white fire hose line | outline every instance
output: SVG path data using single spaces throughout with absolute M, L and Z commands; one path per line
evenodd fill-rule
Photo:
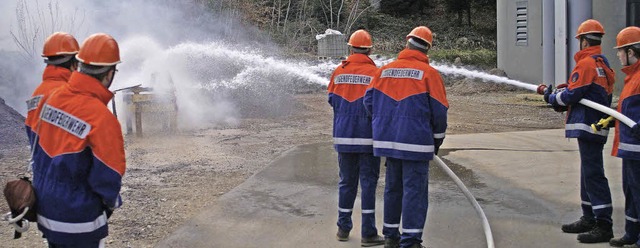
M 437 156 L 434 156 L 434 160 L 439 167 L 445 171 L 447 175 L 451 178 L 469 201 L 473 206 L 476 212 L 482 221 L 482 225 L 485 235 L 488 248 L 494 248 L 494 241 L 491 229 L 487 218 L 484 212 L 479 204 L 469 190 L 450 168 Z
M 633 127 L 637 123 L 632 120 L 626 116 L 610 108 L 605 106 L 583 98 L 579 102 L 579 103 L 588 107 L 609 115 L 622 122 L 629 127 Z M 513 85 L 531 90 L 535 92 L 538 90 L 536 85 L 521 83 L 521 85 Z

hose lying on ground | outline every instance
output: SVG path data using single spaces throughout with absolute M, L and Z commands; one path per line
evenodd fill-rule
M 481 207 L 475 198 L 462 182 L 456 175 L 438 156 L 434 156 L 434 160 L 439 167 L 446 172 L 446 173 L 455 183 L 461 190 L 465 196 L 473 206 L 476 212 L 482 220 L 482 224 L 485 235 L 488 248 L 494 248 L 494 242 L 492 232 L 487 218 Z

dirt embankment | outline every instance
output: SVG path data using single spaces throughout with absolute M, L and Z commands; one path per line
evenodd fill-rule
M 294 110 L 288 115 L 243 119 L 238 126 L 218 126 L 200 130 L 182 131 L 174 134 L 154 133 L 141 138 L 127 135 L 125 143 L 128 167 L 123 183 L 122 195 L 126 204 L 114 213 L 110 221 L 111 234 L 107 239 L 109 247 L 151 247 L 205 207 L 261 169 L 281 153 L 298 145 L 319 142 L 330 142 L 332 130 L 332 112 L 326 101 L 325 92 L 294 95 L 287 104 Z M 488 93 L 470 92 L 482 86 L 480 82 L 468 82 L 468 86 L 447 83 L 448 97 L 450 105 L 448 134 L 487 132 L 501 132 L 563 127 L 563 115 L 546 108 L 538 96 L 523 91 L 499 90 Z M 7 149 L 3 138 L 0 154 L 0 184 L 4 184 L 22 170 L 28 158 L 26 141 L 16 149 Z M 44 244 L 36 227 L 20 240 L 11 240 L 12 231 L 7 225 L 0 225 L 0 247 L 40 247 Z M 18 140 L 25 132 L 16 128 L 4 133 L 6 127 L 3 123 L 1 136 L 15 133 Z M 0 200 L 0 210 L 7 211 L 6 203 Z M 0 121 L 6 121 L 1 114 Z

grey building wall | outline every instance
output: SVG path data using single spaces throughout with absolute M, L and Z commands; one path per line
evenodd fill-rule
M 497 62 L 498 68 L 503 69 L 510 78 L 529 83 L 537 84 L 542 81 L 542 0 L 497 0 Z M 526 2 L 527 6 L 527 45 L 517 45 L 516 32 L 516 8 L 519 2 Z
M 593 0 L 593 18 L 601 22 L 605 29 L 605 34 L 602 43 L 602 49 L 603 53 L 608 59 L 612 67 L 616 73 L 616 88 L 615 93 L 618 94 L 621 90 L 623 85 L 624 75 L 620 70 L 622 67 L 616 55 L 617 50 L 612 48 L 616 45 L 615 39 L 619 31 L 626 27 L 626 0 L 609 0 L 605 1 Z
M 497 62 L 498 68 L 503 69 L 510 78 L 525 82 L 537 84 L 543 81 L 542 66 L 542 0 L 498 0 L 497 5 Z M 621 66 L 616 55 L 616 50 L 612 48 L 615 44 L 615 38 L 618 32 L 626 26 L 626 0 L 593 0 L 592 5 L 592 18 L 601 22 L 604 26 L 606 33 L 603 40 L 602 51 L 609 60 L 610 64 L 616 73 L 616 93 L 620 93 L 623 83 L 624 75 L 620 70 Z M 528 46 L 516 46 L 516 35 L 516 3 L 526 1 L 528 8 Z M 574 42 L 574 33 L 568 33 L 567 38 Z M 573 60 L 573 53 L 567 56 L 568 62 Z M 563 82 L 567 79 L 555 79 L 556 83 Z

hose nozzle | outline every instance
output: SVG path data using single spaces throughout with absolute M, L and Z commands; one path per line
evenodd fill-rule
M 603 129 L 601 128 L 608 127 L 610 123 L 610 122 L 615 120 L 615 118 L 611 116 L 609 116 L 609 117 L 601 119 L 599 122 L 591 125 L 593 131 L 596 132 L 600 131 Z

